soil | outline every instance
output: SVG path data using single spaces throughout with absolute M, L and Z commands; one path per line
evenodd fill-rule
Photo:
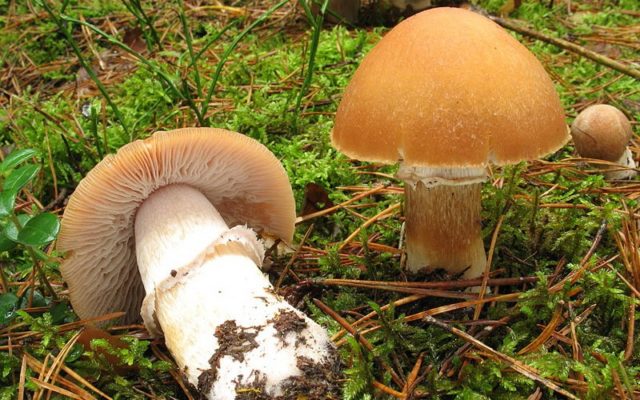
M 336 400 L 341 398 L 340 394 L 341 392 L 339 383 L 340 375 L 340 363 L 334 348 L 329 349 L 330 357 L 324 362 L 317 363 L 306 357 L 298 357 L 297 366 L 302 372 L 301 376 L 290 377 L 282 383 L 283 394 L 279 396 L 271 396 L 266 393 L 266 379 L 257 377 L 251 385 L 236 385 L 237 400 Z
M 258 347 L 258 345 L 255 339 L 263 327 L 238 327 L 234 320 L 229 320 L 217 327 L 215 335 L 218 340 L 219 347 L 209 360 L 211 368 L 202 372 L 198 378 L 198 392 L 203 393 L 208 393 L 216 380 L 217 375 L 217 371 L 220 365 L 220 360 L 225 356 L 229 356 L 241 362 L 244 361 L 244 354 Z
M 274 318 L 268 322 L 272 323 L 276 331 L 276 336 L 285 344 L 285 339 L 288 333 L 292 332 L 299 333 L 303 331 L 307 327 L 307 323 L 303 317 L 291 310 L 281 309 L 279 313 Z
M 236 400 L 336 400 L 340 398 L 340 363 L 335 349 L 331 347 L 328 351 L 329 357 L 322 362 L 315 362 L 307 357 L 301 356 L 297 358 L 297 367 L 302 371 L 301 375 L 289 378 L 282 382 L 283 395 L 275 396 L 268 395 L 266 389 L 267 379 L 265 375 L 258 371 L 253 371 L 253 381 L 249 384 L 236 382 Z M 218 340 L 219 347 L 209 360 L 211 368 L 201 373 L 199 377 L 197 390 L 202 399 L 206 398 L 216 380 L 220 361 L 225 356 L 230 356 L 239 361 L 244 361 L 244 354 L 258 347 L 256 338 L 263 327 L 239 327 L 232 319 L 220 325 L 216 330 L 215 335 Z M 274 324 L 278 338 L 284 342 L 285 336 L 290 332 L 299 333 L 307 327 L 305 319 L 293 311 L 283 309 L 269 322 Z

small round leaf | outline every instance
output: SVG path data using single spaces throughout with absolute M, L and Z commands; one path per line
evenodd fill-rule
M 20 243 L 31 246 L 41 246 L 51 242 L 56 238 L 60 228 L 60 223 L 57 217 L 50 213 L 42 213 L 29 220 L 23 227 L 18 234 L 17 238 Z
M 15 242 L 19 242 L 18 238 L 19 230 L 15 223 L 10 219 L 5 226 L 3 231 L 3 235 L 10 240 Z M 31 219 L 31 216 L 26 214 L 19 214 L 16 216 L 21 227 L 24 227 L 27 222 Z
M 15 205 L 15 198 L 18 193 L 11 191 L 2 191 L 0 194 L 0 217 L 8 216 L 12 213 Z
M 5 293 L 0 295 L 0 325 L 4 325 L 10 322 L 15 316 L 16 307 L 18 303 L 19 298 L 15 294 L 11 293 Z
M 16 193 L 24 186 L 30 181 L 34 178 L 39 170 L 39 166 L 31 164 L 28 164 L 23 166 L 12 171 L 6 179 L 3 186 L 3 190 L 7 192 L 12 192 Z
M 32 149 L 23 149 L 21 150 L 17 150 L 10 153 L 4 160 L 0 165 L 0 171 L 4 172 L 9 170 L 26 160 L 32 157 L 36 154 L 36 151 Z
M 0 252 L 12 250 L 15 247 L 16 243 L 5 236 L 4 234 L 5 233 L 0 231 Z

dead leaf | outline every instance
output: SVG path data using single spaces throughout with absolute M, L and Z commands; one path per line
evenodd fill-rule
M 518 8 L 521 4 L 521 0 L 507 0 L 507 1 L 504 5 L 500 7 L 499 11 L 499 15 L 503 17 L 507 16 Z
M 130 28 L 126 29 L 123 39 L 123 43 L 125 44 L 133 50 L 139 53 L 141 53 L 146 50 L 146 43 L 144 39 L 142 30 L 138 27 L 133 27 L 135 28 Z
M 82 345 L 86 351 L 93 351 L 97 354 L 101 355 L 106 359 L 109 364 L 113 366 L 116 372 L 121 373 L 133 371 L 138 369 L 135 365 L 131 366 L 123 364 L 121 360 L 116 356 L 112 354 L 103 347 L 91 347 L 91 341 L 95 339 L 101 339 L 106 341 L 113 349 L 123 349 L 129 346 L 118 337 L 113 335 L 112 335 L 106 331 L 91 325 L 86 325 L 80 334 L 77 343 Z
M 622 53 L 619 47 L 608 43 L 600 42 L 592 42 L 586 44 L 585 47 L 586 48 L 597 53 L 604 55 L 610 58 L 615 59 L 619 58 L 622 54 Z
M 325 189 L 321 186 L 315 183 L 308 183 L 305 187 L 305 193 L 304 197 L 303 204 L 302 216 L 328 208 L 335 206 L 329 198 L 328 194 Z

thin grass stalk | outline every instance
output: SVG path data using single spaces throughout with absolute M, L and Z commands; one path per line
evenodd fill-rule
M 94 138 L 95 142 L 95 147 L 101 160 L 104 157 L 104 152 L 102 149 L 101 139 L 98 132 L 98 117 L 96 109 L 91 104 L 90 111 L 90 129 L 91 133 Z
M 213 97 L 219 78 L 223 68 L 231 54 L 242 40 L 247 35 L 256 27 L 260 25 L 276 11 L 288 4 L 290 0 L 282 0 L 270 8 L 266 11 L 239 34 L 234 38 L 230 45 L 226 48 L 219 61 L 211 81 L 205 98 L 200 111 L 201 115 L 206 116 L 210 102 Z
M 547 341 L 552 335 L 556 330 L 556 329 L 563 320 L 562 310 L 560 306 L 557 306 L 553 314 L 551 319 L 542 331 L 536 338 L 523 348 L 516 354 L 523 355 L 535 351 Z
M 312 213 L 303 216 L 297 217 L 295 223 L 297 224 L 325 215 L 329 214 L 354 202 L 363 198 L 377 193 L 383 190 L 386 186 L 382 185 L 367 190 L 337 205 Z
M 479 299 L 483 299 L 486 293 L 491 270 L 491 266 L 493 261 L 496 247 L 497 239 L 503 222 L 506 214 L 502 214 L 498 220 L 492 236 L 488 257 L 486 262 L 485 269 L 482 276 L 482 282 L 480 288 L 479 295 Z M 477 320 L 480 316 L 484 303 L 478 303 L 474 311 L 473 320 Z
M 385 311 L 391 307 L 396 307 L 408 304 L 419 300 L 424 298 L 426 296 L 418 295 L 413 295 L 402 298 L 391 303 L 385 305 L 380 308 L 383 311 Z M 352 327 L 356 328 L 360 326 L 364 323 L 368 321 L 372 318 L 378 314 L 375 310 L 362 317 L 351 324 Z M 344 328 L 331 337 L 332 341 L 336 342 L 342 338 L 347 332 Z
M 392 214 L 395 211 L 400 208 L 401 203 L 395 203 L 390 206 L 384 210 L 380 212 L 366 221 L 347 237 L 341 244 L 338 249 L 338 251 L 342 251 L 348 243 L 349 243 L 359 235 L 362 230 L 368 227 L 377 221 Z M 363 240 L 363 245 L 365 242 Z
M 186 378 L 177 368 L 171 368 L 169 371 L 170 374 L 178 384 L 187 400 L 195 400 L 190 391 L 188 387 L 188 383 L 185 382 Z M 158 345 L 151 343 L 151 349 L 154 355 L 159 359 L 166 362 L 175 364 L 172 359 L 162 352 L 158 346 Z
M 188 66 L 190 67 L 194 65 L 193 63 L 197 62 L 202 56 L 209 48 L 213 44 L 225 33 L 231 28 L 238 24 L 238 19 L 230 23 L 224 27 L 218 32 L 208 39 L 204 46 L 200 49 L 191 62 L 193 62 Z
M 425 352 L 421 352 L 418 357 L 412 369 L 407 377 L 403 390 L 404 398 L 406 399 L 410 397 L 413 393 L 417 384 L 422 380 L 418 376 L 419 372 L 421 368 Z
M 40 266 L 40 261 L 33 247 L 28 245 L 24 246 L 33 262 L 34 266 L 34 274 L 37 273 L 39 279 L 41 284 L 46 287 L 49 292 L 54 300 L 58 299 L 57 295 Z M 9 217 L 12 222 L 16 227 L 18 231 L 22 229 L 22 225 L 18 219 L 13 213 Z M 29 303 L 31 306 L 34 290 L 33 286 L 30 295 Z
M 112 100 L 106 89 L 91 66 L 84 57 L 78 45 L 73 38 L 65 22 L 68 20 L 61 15 L 56 15 L 54 11 L 46 0 L 42 0 L 42 4 L 48 14 L 53 20 L 56 25 L 62 32 L 67 42 L 72 48 L 77 57 L 79 62 L 84 69 L 95 84 L 102 95 L 108 103 L 115 115 L 118 121 L 124 130 L 125 134 L 129 135 L 129 139 L 133 140 L 132 134 L 128 128 L 123 117 L 115 103 Z
M 182 97 L 186 102 L 188 106 L 195 114 L 199 124 L 204 127 L 206 124 L 205 120 L 201 114 L 192 96 L 188 81 L 188 77 L 186 77 L 181 80 L 182 88 Z
M 0 284 L 2 285 L 2 289 L 0 293 L 8 293 L 9 291 L 9 287 L 7 279 L 4 270 L 4 266 L 1 262 L 0 265 Z
M 77 23 L 85 26 L 108 41 L 110 43 L 120 48 L 133 56 L 161 78 L 173 93 L 179 98 L 184 98 L 183 94 L 180 91 L 175 85 L 170 77 L 163 71 L 148 60 L 141 54 L 134 50 L 124 43 L 93 25 L 88 23 L 62 14 L 61 19 L 68 22 Z
M 498 360 L 506 364 L 512 369 L 528 378 L 533 380 L 562 395 L 573 400 L 578 400 L 580 399 L 550 380 L 541 376 L 538 371 L 507 355 L 499 352 L 479 341 L 469 334 L 439 320 L 430 316 L 428 316 L 423 319 L 426 323 L 437 326 L 471 344 L 480 350 L 488 353 Z
M 621 377 L 625 387 L 629 393 L 632 398 L 634 398 L 634 385 L 622 363 L 620 360 L 616 359 L 616 365 Z
M 311 224 L 300 242 L 298 247 L 294 253 L 285 266 L 276 283 L 274 287 L 275 292 L 279 294 L 282 283 L 284 279 L 289 273 L 292 266 L 298 257 L 301 251 L 303 246 L 306 242 L 310 236 L 310 235 L 314 229 L 315 225 Z M 295 279 L 298 280 L 300 279 L 294 274 Z
M 27 371 L 27 354 L 23 354 L 22 359 L 20 371 L 20 374 L 18 386 L 18 400 L 24 400 L 25 394 L 26 373 Z
M 304 8 L 306 16 L 313 28 L 309 52 L 309 59 L 304 80 L 296 100 L 295 111 L 296 109 L 296 116 L 295 121 L 297 121 L 299 117 L 302 100 L 310 87 L 315 69 L 315 61 L 318 49 L 321 31 L 324 20 L 324 16 L 328 6 L 329 0 L 324 0 L 316 17 L 314 18 L 310 10 L 307 0 L 300 0 L 300 3 Z
M 190 59 L 190 63 L 189 65 L 193 67 L 193 72 L 194 80 L 199 100 L 203 97 L 202 87 L 199 70 L 196 59 L 196 54 L 194 53 L 193 42 L 193 38 L 184 11 L 184 4 L 181 0 L 179 3 L 178 14 L 181 25 L 182 31 L 187 47 L 188 52 Z
M 341 325 L 346 330 L 363 346 L 369 351 L 373 353 L 375 360 L 390 374 L 392 379 L 398 386 L 402 387 L 404 386 L 404 382 L 397 374 L 387 363 L 385 360 L 378 356 L 373 352 L 374 348 L 372 344 L 358 331 L 336 312 L 321 301 L 317 299 L 313 299 L 314 304 L 323 312 L 328 315 Z

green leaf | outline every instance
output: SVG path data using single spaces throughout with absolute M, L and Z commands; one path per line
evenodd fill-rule
M 0 252 L 7 251 L 8 251 L 14 248 L 16 244 L 11 240 L 4 235 L 4 232 L 0 231 Z
M 15 316 L 16 306 L 18 302 L 19 298 L 15 294 L 11 293 L 6 293 L 1 295 L 0 296 L 0 325 L 6 324 L 12 320 Z
M 57 217 L 50 213 L 42 213 L 29 220 L 23 227 L 18 234 L 17 238 L 20 243 L 31 246 L 42 246 L 54 240 L 58 233 L 60 228 L 60 223 Z
M 73 362 L 77 360 L 84 354 L 85 350 L 84 346 L 81 345 L 81 344 L 75 343 L 68 354 L 65 359 L 65 363 L 69 363 Z
M 6 238 L 14 242 L 19 242 L 18 238 L 19 230 L 15 223 L 13 221 L 9 221 L 4 228 L 3 233 Z M 21 227 L 24 227 L 27 222 L 31 219 L 31 216 L 26 214 L 20 214 L 16 216 Z
M 12 213 L 15 203 L 15 198 L 18 192 L 8 191 L 2 191 L 0 194 L 0 217 L 8 216 Z
M 70 311 L 68 303 L 64 302 L 60 302 L 62 303 L 57 303 L 51 306 L 49 313 L 51 314 L 53 323 L 57 325 L 64 323 L 66 318 L 72 315 Z M 65 361 L 69 361 L 68 359 Z
M 20 189 L 33 179 L 39 170 L 39 166 L 31 164 L 27 164 L 17 169 L 13 170 L 7 178 L 4 183 L 4 191 L 17 193 Z
M 30 307 L 48 307 L 48 299 L 38 290 L 29 289 L 23 293 L 23 295 L 20 300 L 18 313 L 24 321 L 30 325 L 34 323 L 36 319 L 32 315 L 22 309 Z M 33 296 L 30 295 L 33 290 Z M 50 316 L 50 314 L 46 314 Z
M 0 172 L 5 172 L 11 169 L 17 165 L 30 158 L 36 154 L 36 151 L 32 149 L 23 149 L 14 151 L 8 155 L 2 163 L 0 163 Z

